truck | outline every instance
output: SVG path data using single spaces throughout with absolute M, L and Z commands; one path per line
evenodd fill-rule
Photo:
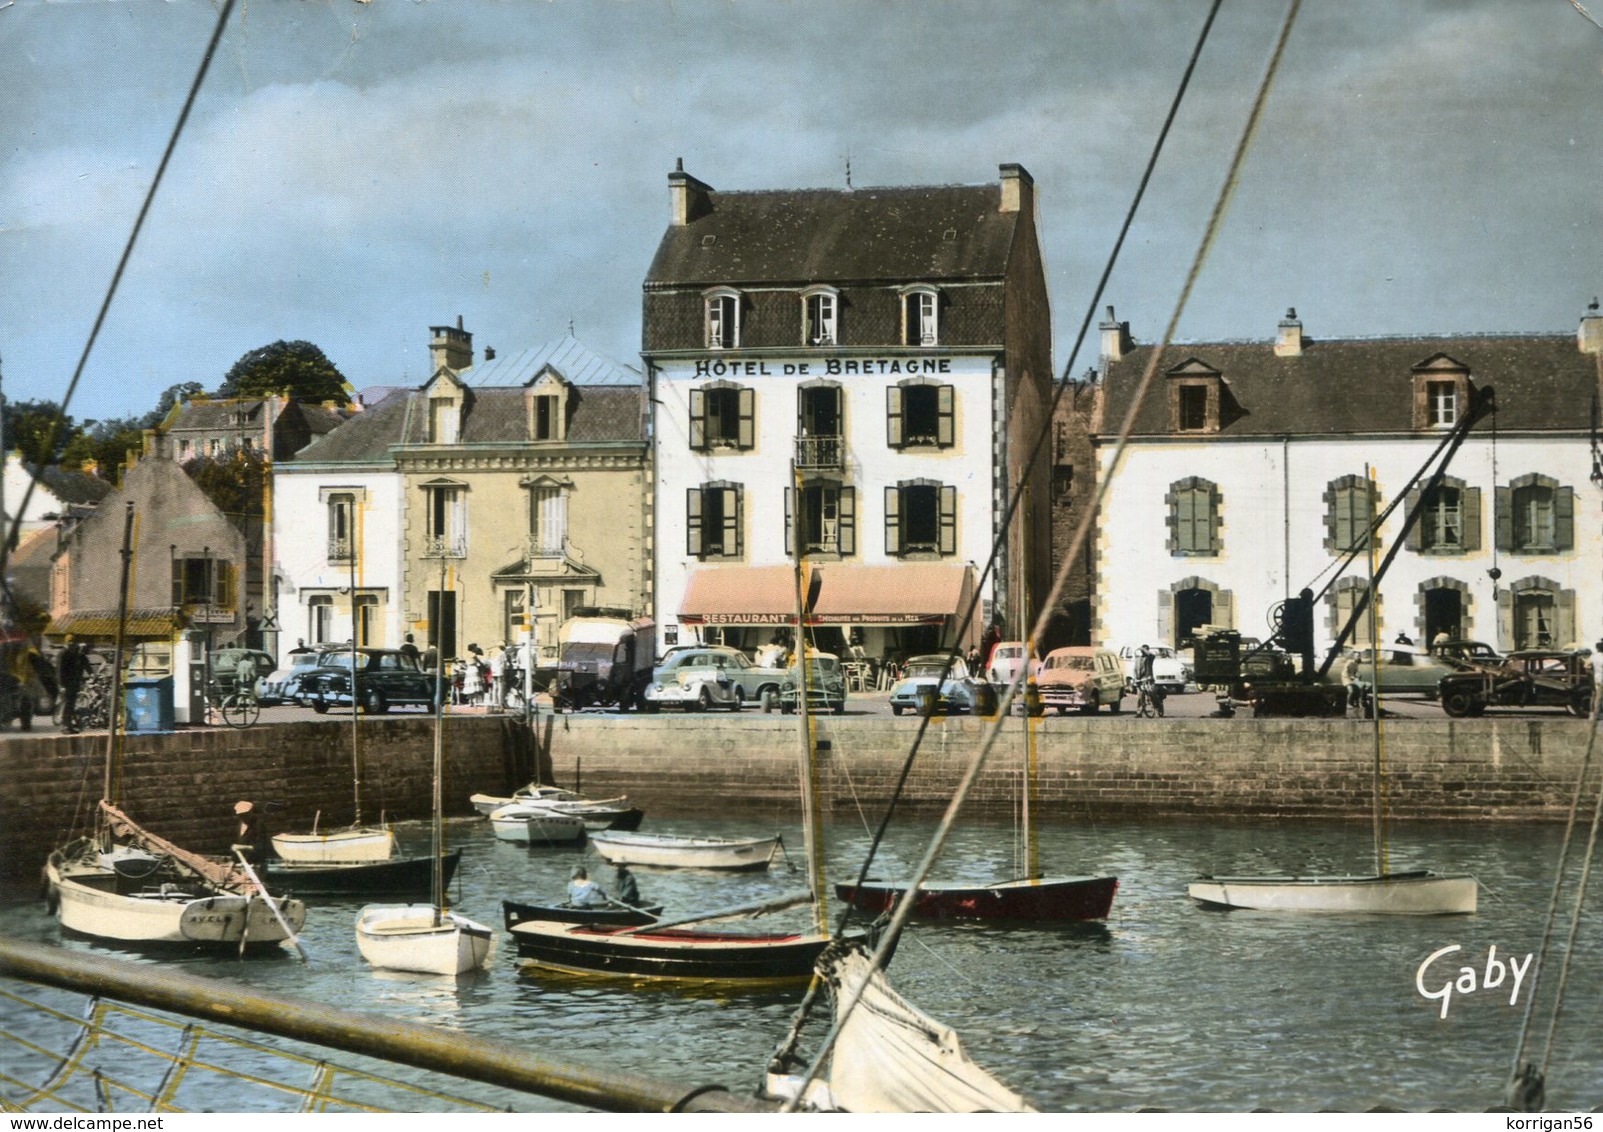
M 615 707 L 621 710 L 644 707 L 644 690 L 649 686 L 656 657 L 655 625 L 651 618 L 635 616 L 630 610 L 601 607 L 581 607 L 559 627 L 554 703 L 558 710 L 577 710 L 587 707 Z

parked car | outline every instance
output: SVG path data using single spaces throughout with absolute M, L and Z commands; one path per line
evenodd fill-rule
M 319 653 L 311 651 L 290 654 L 287 665 L 276 668 L 263 679 L 258 689 L 258 700 L 264 706 L 296 702 L 302 678 L 317 666 Z
M 254 692 L 258 691 L 262 680 L 274 671 L 277 663 L 270 654 L 260 650 L 236 647 L 215 650 L 211 655 L 210 665 L 213 679 L 224 696 L 235 691 L 239 662 L 248 655 L 254 663 L 257 673 L 256 683 L 250 690 Z M 167 672 L 171 673 L 170 662 Z
M 766 693 L 776 698 L 788 674 L 784 668 L 758 667 L 741 651 L 732 647 L 704 645 L 670 649 L 653 670 L 652 685 L 673 683 L 678 672 L 689 669 L 722 670 L 724 676 L 731 684 L 740 703 L 760 703 Z M 648 688 L 647 703 L 651 699 Z
M 1489 645 L 1479 641 L 1450 639 L 1430 645 L 1430 653 L 1451 668 L 1460 669 L 1476 665 L 1494 665 L 1502 663 L 1503 657 Z
M 665 706 L 677 706 L 689 711 L 709 710 L 715 707 L 724 707 L 737 712 L 746 698 L 745 688 L 737 681 L 737 674 L 749 673 L 751 664 L 740 651 L 716 646 L 708 647 L 674 649 L 653 670 L 651 680 L 643 695 L 646 711 L 656 711 Z M 776 697 L 784 673 L 774 670 L 778 675 L 771 686 L 759 685 Z
M 899 715 L 905 710 L 936 712 L 973 712 L 979 704 L 981 695 L 979 683 L 968 671 L 965 661 L 959 657 L 952 657 L 948 671 L 948 657 L 943 654 L 928 654 L 910 658 L 905 665 L 902 676 L 891 688 L 889 703 L 894 715 Z M 942 680 L 943 670 L 947 677 Z
M 1430 700 L 1437 699 L 1441 679 L 1458 668 L 1414 647 L 1398 645 L 1382 645 L 1377 666 L 1373 659 L 1374 651 L 1367 647 L 1344 650 L 1343 656 L 1355 656 L 1359 662 L 1359 678 L 1367 684 L 1373 683 L 1378 668 L 1379 690 L 1382 695 L 1399 696 L 1420 696 Z
M 394 706 L 412 705 L 434 709 L 435 678 L 422 670 L 417 661 L 399 650 L 367 647 L 356 649 L 355 697 L 365 711 L 381 715 Z M 301 677 L 297 698 L 300 703 L 321 714 L 331 706 L 350 706 L 353 702 L 351 649 L 319 652 L 316 664 Z
M 846 687 L 845 673 L 838 658 L 832 654 L 808 652 L 807 700 L 809 709 L 816 712 L 828 711 L 837 714 L 845 713 Z M 791 667 L 779 691 L 779 704 L 782 712 L 791 713 L 797 710 L 800 664 Z
M 1054 649 L 1047 656 L 1036 678 L 1039 704 L 1037 715 L 1047 707 L 1055 707 L 1061 716 L 1073 707 L 1087 714 L 1094 713 L 1100 705 L 1107 704 L 1111 713 L 1119 714 L 1126 689 L 1126 675 L 1121 658 L 1111 650 L 1081 646 Z
M 1028 649 L 1026 642 L 1002 641 L 994 647 L 985 670 L 985 678 L 990 684 L 1003 688 L 1010 686 L 1021 670 L 1025 668 Z M 1033 675 L 1039 664 L 1032 660 L 1026 675 Z
M 1512 652 L 1497 665 L 1478 666 L 1447 674 L 1438 685 L 1443 710 L 1452 717 L 1478 716 L 1492 706 L 1557 706 L 1583 718 L 1591 713 L 1593 690 L 1593 667 L 1588 650 L 1535 649 Z
M 1175 649 L 1161 645 L 1147 645 L 1153 656 L 1153 685 L 1166 694 L 1180 694 L 1197 691 L 1197 687 L 1191 666 Z M 1120 647 L 1117 652 L 1126 674 L 1126 692 L 1135 695 L 1135 673 L 1139 659 L 1141 645 Z

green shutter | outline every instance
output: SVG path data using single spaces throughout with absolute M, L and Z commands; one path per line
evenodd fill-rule
M 1553 488 L 1554 500 L 1554 548 L 1558 551 L 1566 551 L 1574 548 L 1574 518 L 1575 500 L 1573 488 L 1566 486 Z M 1562 639 L 1567 642 L 1574 639 L 1567 637 Z
M 887 442 L 889 447 L 896 448 L 903 447 L 903 401 L 901 388 L 893 385 L 887 387 Z
M 1205 489 L 1206 512 L 1204 517 L 1206 524 L 1205 536 L 1207 552 L 1211 555 L 1221 554 L 1222 542 L 1220 531 L 1222 524 L 1222 515 L 1221 494 L 1215 485 L 1209 484 Z
M 1482 546 L 1481 531 L 1481 490 L 1477 487 L 1467 487 L 1461 490 L 1462 518 L 1462 549 L 1467 552 L 1480 550 Z
M 703 554 L 702 523 L 702 507 L 701 488 L 688 488 L 687 493 L 687 556 L 699 557 Z
M 841 556 L 851 556 L 856 554 L 855 535 L 856 514 L 855 507 L 855 487 L 841 487 L 838 492 L 838 549 Z
M 1405 506 L 1405 522 L 1411 520 L 1405 545 L 1408 551 L 1417 553 L 1423 549 L 1423 540 L 1422 533 L 1427 517 L 1421 511 L 1423 495 L 1420 489 L 1416 488 L 1407 492 Z
M 722 531 L 722 553 L 726 556 L 739 556 L 741 552 L 740 511 L 740 493 L 738 488 L 723 488 Z
M 1512 650 L 1515 646 L 1514 604 L 1512 590 L 1507 588 L 1499 588 L 1496 595 L 1497 609 L 1498 649 L 1504 652 Z M 1499 488 L 1499 493 L 1507 489 Z
M 1513 523 L 1512 490 L 1505 486 L 1496 486 L 1495 491 L 1495 547 L 1501 551 L 1510 551 L 1514 550 Z
M 1233 595 L 1231 590 L 1220 590 L 1213 595 L 1212 608 L 1212 623 L 1227 628 L 1234 628 L 1235 622 Z
M 952 447 L 955 442 L 955 387 L 951 385 L 941 385 L 937 391 L 938 422 L 937 427 L 937 446 L 942 447 Z
M 706 436 L 706 395 L 704 390 L 697 388 L 690 391 L 689 409 L 690 445 L 692 450 L 703 450 L 707 447 Z
M 899 556 L 901 552 L 900 503 L 900 488 L 892 486 L 884 488 L 885 520 L 885 553 L 889 556 Z
M 737 446 L 744 450 L 754 448 L 754 389 L 741 387 L 738 391 L 738 427 Z
M 957 551 L 957 490 L 955 486 L 941 486 L 939 497 L 939 552 L 943 555 L 955 555 Z
M 1159 643 L 1168 643 L 1172 645 L 1177 645 L 1173 638 L 1175 634 L 1174 621 L 1174 611 L 1175 595 L 1167 590 L 1159 590 L 1158 595 L 1158 621 L 1157 631 Z
M 794 488 L 786 487 L 784 493 L 785 553 L 788 558 L 795 556 L 795 523 Z
M 1581 645 L 1577 631 L 1576 618 L 1576 591 L 1572 589 L 1560 589 L 1555 596 L 1556 621 L 1554 643 L 1556 647 L 1567 648 Z

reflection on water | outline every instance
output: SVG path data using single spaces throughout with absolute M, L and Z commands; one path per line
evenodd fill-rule
M 1323 823 L 1233 825 L 1065 823 L 1043 825 L 1041 863 L 1047 873 L 1112 873 L 1121 881 L 1108 923 L 1047 928 L 916 924 L 904 938 L 890 972 L 897 991 L 960 1033 L 972 1057 L 1043 1108 L 1103 1111 L 1395 1108 L 1481 1110 L 1500 1104 L 1526 1002 L 1489 992 L 1454 997 L 1448 1019 L 1414 988 L 1415 970 L 1432 951 L 1459 943 L 1466 963 L 1534 952 L 1540 944 L 1560 829 L 1501 825 L 1404 825 L 1394 828 L 1390 867 L 1471 872 L 1482 881 L 1481 910 L 1473 916 L 1431 919 L 1203 911 L 1184 897 L 1185 883 L 1200 873 L 1354 872 L 1370 868 L 1368 826 Z M 319 899 L 309 911 L 306 938 L 312 962 L 187 958 L 182 969 L 352 1009 L 369 1010 L 519 1043 L 537 1055 L 695 1084 L 717 1082 L 738 1090 L 755 1085 L 802 992 L 737 994 L 519 971 L 513 942 L 503 937 L 491 972 L 457 981 L 375 974 L 357 955 L 353 926 L 361 902 Z M 451 839 L 466 848 L 456 899 L 463 912 L 500 927 L 500 900 L 559 900 L 573 865 L 583 859 L 604 886 L 613 870 L 582 849 L 532 849 L 496 841 L 483 822 L 452 822 Z M 1603 1029 L 1595 1006 L 1603 996 L 1603 915 L 1594 902 L 1583 922 L 1549 1075 L 1550 1108 L 1588 1108 L 1603 1102 Z M 665 904 L 668 917 L 771 898 L 798 886 L 781 861 L 768 873 L 726 875 L 635 869 L 642 897 Z M 985 882 L 1008 876 L 1013 855 L 1011 827 L 979 824 L 957 830 L 935 879 Z M 0 931 L 55 942 L 60 933 L 29 892 L 0 909 Z M 875 873 L 894 876 L 921 858 L 931 824 L 893 829 Z M 854 873 L 871 838 L 864 829 L 840 824 L 829 830 L 831 870 L 837 880 Z M 647 820 L 651 831 L 714 834 L 769 833 L 760 819 Z M 799 929 L 808 925 L 805 908 L 763 920 Z M 416 846 L 427 840 L 422 826 L 402 832 Z M 800 829 L 782 828 L 789 844 L 801 845 Z M 1545 1035 L 1548 1003 L 1543 1001 L 1536 1033 Z M 1544 984 L 1544 1000 L 1556 981 L 1556 959 Z M 806 1032 L 814 1041 L 823 1034 L 822 1018 Z

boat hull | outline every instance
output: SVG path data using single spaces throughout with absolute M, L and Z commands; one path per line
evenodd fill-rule
M 726 871 L 762 871 L 769 867 L 780 840 L 777 836 L 753 839 L 733 839 L 676 837 L 671 835 L 598 833 L 591 837 L 591 843 L 608 863 L 665 868 L 690 868 Z
M 555 813 L 578 817 L 583 820 L 588 831 L 602 831 L 607 830 L 632 831 L 638 829 L 644 817 L 643 810 L 621 804 L 621 799 L 614 801 L 588 801 L 564 791 L 546 787 L 546 793 L 532 794 L 521 791 L 511 797 L 476 794 L 470 796 L 470 802 L 481 816 L 489 817 L 497 810 L 513 804 L 543 806 Z
M 830 942 L 826 935 L 788 933 L 753 935 L 683 929 L 669 929 L 618 934 L 625 929 L 606 929 L 535 920 L 522 922 L 510 930 L 520 957 L 539 967 L 574 974 L 599 974 L 640 978 L 686 980 L 734 985 L 802 981 L 810 979 L 817 957 Z
M 325 834 L 275 834 L 271 839 L 273 848 L 280 859 L 289 862 L 316 864 L 342 864 L 388 860 L 395 855 L 395 839 L 391 830 L 375 828 L 352 828 Z
M 919 889 L 911 915 L 932 920 L 1000 920 L 1033 922 L 1102 920 L 1108 916 L 1118 885 L 1117 877 L 1102 876 L 1021 879 L 983 886 L 943 883 L 925 884 Z M 868 882 L 861 885 L 837 884 L 837 898 L 860 909 L 873 912 L 886 911 L 906 890 L 905 886 Z
M 517 924 L 532 921 L 541 921 L 611 927 L 630 927 L 647 925 L 656 921 L 662 910 L 662 905 L 635 908 L 616 904 L 582 907 L 565 904 L 539 905 L 508 901 L 502 901 L 505 926 L 509 933 Z
M 435 924 L 435 907 L 430 904 L 372 905 L 363 908 L 355 925 L 358 948 L 366 962 L 378 969 L 423 974 L 454 976 L 489 967 L 493 958 L 496 940 L 493 930 L 460 914 L 446 911 Z
M 263 876 L 269 883 L 300 894 L 319 895 L 396 895 L 426 899 L 432 891 L 433 858 L 425 856 L 378 861 L 317 864 L 277 861 L 267 861 Z M 443 885 L 450 886 L 463 851 L 456 849 L 442 856 Z
M 1419 872 L 1365 877 L 1202 877 L 1188 885 L 1188 896 L 1206 906 L 1273 911 L 1402 915 L 1438 915 L 1474 913 L 1477 905 L 1478 885 L 1474 877 Z
M 227 892 L 198 895 L 182 887 L 169 884 L 146 890 L 118 891 L 125 884 L 114 872 L 66 874 L 53 864 L 46 871 L 50 900 L 62 929 L 79 936 L 134 946 L 226 948 L 278 946 L 303 926 L 307 909 L 298 899 L 277 898 L 278 911 L 291 930 L 287 932 L 265 900 L 258 896 Z
M 541 845 L 566 845 L 584 841 L 587 833 L 583 819 L 554 813 L 542 807 L 514 803 L 495 810 L 489 817 L 496 839 L 518 843 Z

